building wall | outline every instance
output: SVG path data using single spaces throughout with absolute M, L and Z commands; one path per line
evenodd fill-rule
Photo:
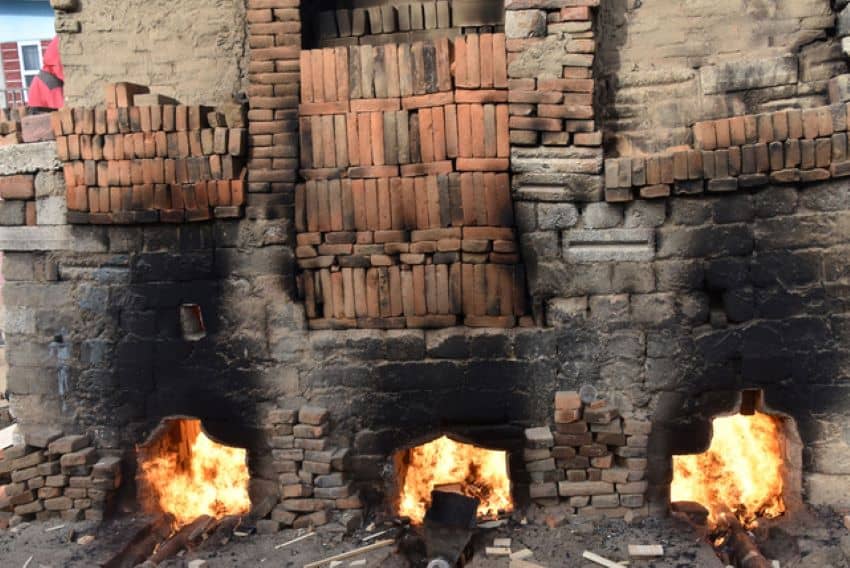
M 81 12 L 59 13 L 57 25 L 62 39 L 61 52 L 66 75 L 65 90 L 66 103 L 71 106 L 94 105 L 103 99 L 102 84 L 111 81 L 130 81 L 150 86 L 152 91 L 176 98 L 186 104 L 204 104 L 215 105 L 230 101 L 239 90 L 245 72 L 243 62 L 246 50 L 244 3 L 227 0 L 188 0 L 177 5 L 166 0 L 145 3 L 144 7 L 119 0 L 86 3 Z M 99 53 L 104 57 L 92 57 Z
M 839 42 L 833 35 L 835 20 L 829 0 L 696 0 L 685 2 L 674 0 L 612 0 L 602 2 L 599 11 L 600 40 L 597 64 L 601 80 L 598 86 L 598 97 L 609 150 L 625 155 L 658 151 L 688 142 L 687 126 L 698 120 L 793 107 L 824 105 L 827 79 L 846 70 Z

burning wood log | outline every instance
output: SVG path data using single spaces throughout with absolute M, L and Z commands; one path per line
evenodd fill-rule
M 726 536 L 725 544 L 730 551 L 730 555 L 739 568 L 772 568 L 771 562 L 765 558 L 735 515 L 728 512 L 723 512 L 719 514 L 718 526 L 725 530 Z
M 191 537 L 199 538 L 198 533 L 203 534 L 202 529 L 206 528 L 214 519 L 207 515 L 202 515 L 194 521 L 183 527 L 162 544 L 150 558 L 149 560 L 155 564 L 159 564 L 171 557 L 176 555 L 180 550 L 191 547 L 192 542 Z
M 174 519 L 171 515 L 161 514 L 139 529 L 136 533 L 120 551 L 100 565 L 104 568 L 131 568 L 145 561 L 151 554 L 158 544 L 168 537 L 172 530 Z

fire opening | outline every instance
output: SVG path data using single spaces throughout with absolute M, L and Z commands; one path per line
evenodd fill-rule
M 709 528 L 716 528 L 725 514 L 733 513 L 745 528 L 754 527 L 760 518 L 776 518 L 786 511 L 784 495 L 785 486 L 785 460 L 783 424 L 781 419 L 755 411 L 750 416 L 741 414 L 713 419 L 713 436 L 709 449 L 702 454 L 673 456 L 673 479 L 671 485 L 671 502 L 689 501 L 698 503 L 707 509 Z
M 399 515 L 409 517 L 414 524 L 421 524 L 431 504 L 431 492 L 435 489 L 458 492 L 468 496 L 478 498 L 480 502 L 477 512 L 478 519 L 492 518 L 513 510 L 507 452 L 487 449 L 455 441 L 444 435 L 426 444 L 397 452 L 395 458 L 399 488 L 397 511 Z
M 248 512 L 251 504 L 248 490 L 250 477 L 247 465 L 247 450 L 225 446 L 214 442 L 202 431 L 200 419 L 170 419 L 165 421 L 153 437 L 152 441 L 138 448 L 139 464 L 138 478 L 141 502 L 146 509 L 173 515 L 177 529 L 204 515 L 219 518 L 229 515 L 240 515 Z

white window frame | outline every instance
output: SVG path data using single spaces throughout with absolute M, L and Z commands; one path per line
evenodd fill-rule
M 41 41 L 37 40 L 33 40 L 31 41 L 21 41 L 17 42 L 18 55 L 22 84 L 22 88 L 24 95 L 24 101 L 28 103 L 28 88 L 27 77 L 33 76 L 37 76 L 40 72 L 43 66 L 43 51 L 41 45 Z M 33 46 L 37 47 L 39 63 L 38 69 L 34 71 L 29 70 L 25 70 L 24 66 L 23 47 Z

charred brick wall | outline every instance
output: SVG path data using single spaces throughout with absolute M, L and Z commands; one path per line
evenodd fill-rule
M 520 463 L 524 428 L 554 423 L 553 393 L 592 385 L 623 413 L 678 418 L 692 397 L 712 391 L 762 387 L 769 406 L 796 418 L 803 442 L 808 499 L 816 504 L 846 501 L 850 466 L 843 457 L 850 442 L 841 418 L 847 407 L 848 350 L 850 185 L 843 178 L 808 182 L 779 178 L 725 193 L 681 194 L 672 182 L 669 197 L 606 203 L 600 134 L 595 118 L 543 116 L 551 105 L 575 107 L 568 112 L 603 114 L 614 107 L 602 97 L 589 107 L 586 80 L 627 69 L 605 60 L 626 48 L 603 33 L 617 1 L 597 8 L 592 0 L 553 8 L 552 1 L 507 1 L 505 26 L 511 94 L 518 92 L 511 132 L 515 217 L 538 328 L 492 329 L 308 330 L 306 313 L 297 296 L 293 207 L 298 179 L 300 13 L 294 0 L 249 0 L 244 21 L 250 55 L 247 71 L 249 150 L 245 219 L 216 220 L 188 226 L 75 226 L 0 228 L 2 248 L 11 251 L 5 263 L 10 395 L 14 415 L 26 426 L 57 422 L 68 431 L 90 432 L 98 448 L 132 450 L 166 415 L 198 416 L 216 438 L 252 449 L 253 471 L 266 495 L 275 495 L 284 460 L 275 458 L 269 438 L 285 421 L 270 418 L 309 402 L 328 408 L 331 442 L 350 449 L 351 471 L 368 496 L 378 499 L 392 451 L 445 431 L 516 450 Z M 198 342 L 185 340 L 179 330 L 179 305 L 200 303 L 208 334 Z M 778 2 L 775 15 L 793 11 L 796 25 L 827 29 L 813 2 Z M 91 24 L 79 26 L 79 69 L 90 59 L 87 34 L 101 33 Z M 826 100 L 806 94 L 795 77 L 790 106 L 822 105 Z M 157 83 L 122 70 L 103 70 L 101 78 Z M 731 85 L 725 99 L 759 94 L 761 86 Z M 95 21 L 99 10 L 86 5 L 63 21 Z M 795 32 L 770 57 L 781 57 L 806 34 Z M 194 99 L 198 86 L 190 82 L 177 96 L 189 103 L 213 103 Z M 605 132 L 630 134 L 628 123 L 605 121 Z M 669 460 L 668 450 L 649 441 L 650 459 Z M 125 21 L 144 17 L 149 8 L 125 8 Z M 100 84 L 78 87 L 93 100 L 101 96 Z M 668 141 L 661 119 L 645 128 Z M 688 133 L 697 118 L 685 116 L 675 130 Z M 628 13 L 631 22 L 651 8 L 634 5 Z M 534 53 L 564 55 L 535 63 Z M 69 65 L 74 68 L 74 42 L 68 41 Z M 659 421 L 658 431 L 683 425 Z M 220 79 L 199 75 L 213 89 Z M 665 85 L 676 83 L 672 70 Z

